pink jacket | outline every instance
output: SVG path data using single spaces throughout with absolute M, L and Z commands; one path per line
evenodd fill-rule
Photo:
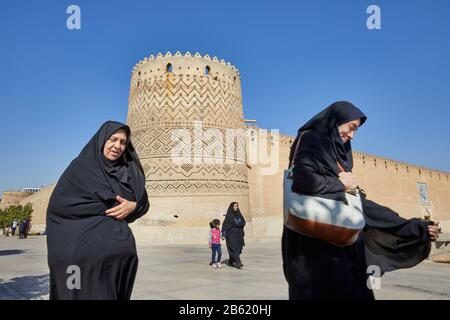
M 209 234 L 209 244 L 220 244 L 221 238 L 220 239 L 221 234 L 220 229 L 214 228 L 212 228 Z

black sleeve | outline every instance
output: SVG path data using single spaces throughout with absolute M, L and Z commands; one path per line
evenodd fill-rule
M 144 215 L 148 212 L 149 208 L 148 194 L 147 193 L 145 189 L 144 194 L 144 195 L 140 202 L 138 202 L 135 211 L 126 217 L 125 219 L 128 223 L 132 223 L 133 222 Z
M 293 180 L 293 184 L 292 191 L 299 193 L 313 195 L 328 195 L 340 193 L 344 196 L 345 186 L 328 166 L 324 163 L 322 163 L 318 155 L 322 155 L 322 157 L 326 157 L 328 153 L 327 147 L 321 135 L 311 129 L 303 133 L 300 141 L 300 145 L 294 157 Z
M 319 171 L 316 159 L 311 155 L 307 153 L 301 153 L 298 160 L 293 170 L 293 191 L 306 194 L 324 194 L 335 193 L 345 191 L 345 186 L 337 177 L 319 174 Z

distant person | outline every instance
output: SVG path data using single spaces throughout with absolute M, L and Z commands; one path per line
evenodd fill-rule
M 29 231 L 30 231 L 32 226 L 31 223 L 31 219 L 27 218 L 26 221 L 25 229 L 24 234 L 24 238 L 27 238 L 28 236 Z
M 210 225 L 211 229 L 209 233 L 209 247 L 211 248 L 212 252 L 212 261 L 211 265 L 215 268 L 222 268 L 221 261 L 222 252 L 221 247 L 221 239 L 220 220 L 218 219 L 214 219 L 214 220 L 210 222 Z
M 15 236 L 15 232 L 17 228 L 18 222 L 16 218 L 14 218 L 13 222 L 12 220 L 11 228 L 12 236 Z
M 112 120 L 104 123 L 84 148 L 76 159 L 72 161 L 59 180 L 51 196 L 47 212 L 47 235 L 48 263 L 50 271 L 50 299 L 79 300 L 127 300 L 131 297 L 138 266 L 138 260 L 134 236 L 128 224 L 143 216 L 149 208 L 148 198 L 145 186 L 145 175 L 137 154 L 130 140 L 131 132 L 127 125 Z
M 23 239 L 25 238 L 25 234 L 27 226 L 27 222 L 25 218 L 19 225 L 19 239 Z
M 222 227 L 222 235 L 225 237 L 226 241 L 227 248 L 229 255 L 228 265 L 232 266 L 236 268 L 240 269 L 244 266 L 241 261 L 240 256 L 245 245 L 244 237 L 245 237 L 244 229 L 246 222 L 243 216 L 240 211 L 238 202 L 232 202 L 229 206 Z

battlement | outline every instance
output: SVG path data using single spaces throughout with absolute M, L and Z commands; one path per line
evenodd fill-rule
M 407 175 L 414 175 L 420 178 L 431 180 L 435 179 L 443 182 L 450 183 L 450 173 L 448 172 L 420 166 L 400 161 L 390 159 L 362 152 L 353 151 L 353 157 L 354 161 L 366 168 L 370 168 L 372 170 L 387 170 L 393 173 L 399 173 Z M 279 137 L 280 139 L 280 147 L 285 148 L 290 148 L 295 139 L 295 136 L 285 135 L 280 133 Z M 260 128 L 256 124 L 253 123 L 245 125 L 247 129 L 259 130 Z
M 416 165 L 400 161 L 393 160 L 386 158 L 373 155 L 368 153 L 358 152 L 354 151 L 353 156 L 354 160 L 358 160 L 364 166 L 369 166 L 374 169 L 393 170 L 391 171 L 409 175 L 409 174 L 424 178 L 431 179 L 437 179 L 446 182 L 450 182 L 450 173 L 445 171 L 437 170 Z
M 295 137 L 280 133 L 278 134 L 279 140 L 279 142 L 280 146 L 285 145 L 289 147 L 291 146 L 295 139 Z M 245 128 L 250 131 L 251 136 L 252 135 L 251 131 L 255 132 L 254 134 L 260 130 L 264 130 L 266 129 L 259 128 L 256 122 L 257 121 L 250 123 L 245 123 Z M 274 134 L 270 130 L 266 130 L 268 136 L 266 136 L 270 139 L 274 138 Z
M 209 76 L 215 80 L 226 80 L 233 82 L 240 78 L 240 74 L 237 68 L 224 60 L 219 59 L 215 56 L 211 58 L 208 54 L 201 56 L 198 52 L 193 55 L 189 52 L 182 54 L 178 50 L 173 56 L 169 51 L 165 54 L 159 53 L 155 56 L 151 55 L 138 62 L 132 69 L 132 83 L 139 80 L 142 81 L 146 79 L 166 76 L 171 74 L 177 76 L 177 75 L 196 76 Z

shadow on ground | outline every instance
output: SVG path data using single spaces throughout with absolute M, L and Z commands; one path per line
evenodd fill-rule
M 27 251 L 25 250 L 0 250 L 0 256 L 14 255 L 17 254 L 25 253 Z
M 10 290 L 21 294 L 15 297 L 17 299 L 24 299 L 28 300 L 33 299 L 43 299 L 45 295 L 49 294 L 49 274 L 42 274 L 42 275 L 18 277 L 6 280 L 0 279 L 0 286 L 8 286 Z

